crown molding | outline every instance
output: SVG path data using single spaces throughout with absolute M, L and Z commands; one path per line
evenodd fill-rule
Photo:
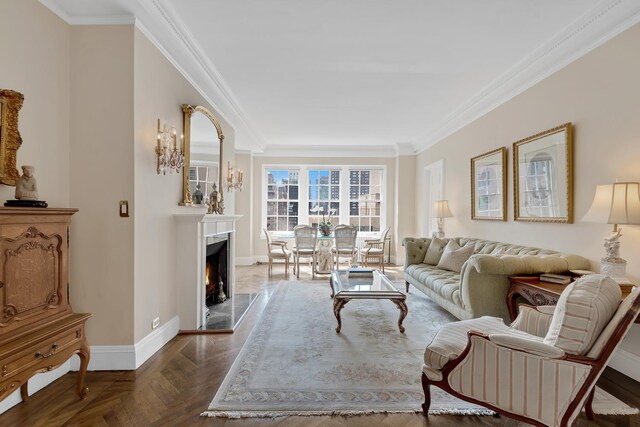
M 640 3 L 636 0 L 603 0 L 539 48 L 509 69 L 469 99 L 436 125 L 430 133 L 416 139 L 415 145 L 418 154 L 437 143 L 543 80 L 640 21 Z
M 353 146 L 343 145 L 339 146 L 327 145 L 306 145 L 302 146 L 298 145 L 269 145 L 262 151 L 252 150 L 252 155 L 256 157 L 289 157 L 324 158 L 328 157 L 335 158 L 393 158 L 397 156 L 396 147 L 391 145 L 367 146 Z
M 99 15 L 70 15 L 60 6 L 56 0 L 39 0 L 39 2 L 45 6 L 69 25 L 109 25 L 134 24 L 135 20 L 135 16 L 131 14 Z
M 111 0 L 116 4 L 131 14 L 92 16 L 71 15 L 61 7 L 57 0 L 40 0 L 41 3 L 70 25 L 93 25 L 134 24 L 200 94 L 215 109 L 217 114 L 233 127 L 236 137 L 234 142 L 242 148 L 261 148 L 265 146 L 264 139 L 256 130 L 234 95 L 217 70 L 184 26 L 177 18 L 170 6 L 163 4 L 158 0 Z
M 409 142 L 399 142 L 394 145 L 396 146 L 395 147 L 396 155 L 401 156 L 407 156 L 414 155 L 416 154 L 416 150 L 413 143 Z

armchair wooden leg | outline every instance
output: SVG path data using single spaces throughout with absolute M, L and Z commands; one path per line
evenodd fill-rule
M 272 260 L 269 256 L 268 269 L 268 277 L 270 278 L 272 275 Z
M 595 390 L 595 386 L 594 386 L 589 394 L 585 403 L 585 411 L 586 415 L 589 420 L 594 420 L 594 412 L 593 414 L 592 404 L 594 396 Z
M 430 407 L 431 402 L 430 391 L 430 384 L 426 374 L 422 373 L 422 385 L 425 397 L 425 402 L 421 405 L 424 413 L 425 417 L 428 416 L 428 412 Z

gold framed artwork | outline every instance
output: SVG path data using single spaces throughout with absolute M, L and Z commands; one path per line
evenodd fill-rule
M 571 123 L 567 123 L 513 143 L 514 202 L 515 220 L 519 221 L 538 222 L 573 223 L 573 148 L 572 127 Z
M 15 186 L 19 176 L 16 166 L 16 160 L 17 152 L 23 142 L 18 127 L 18 113 L 23 104 L 24 96 L 20 93 L 15 91 L 0 89 L 0 183 L 6 185 Z
M 502 147 L 475 157 L 471 159 L 471 218 L 475 220 L 486 220 L 507 221 L 506 200 L 506 175 L 507 153 L 506 147 Z

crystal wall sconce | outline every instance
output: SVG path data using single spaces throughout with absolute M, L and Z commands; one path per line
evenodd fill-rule
M 182 135 L 181 138 L 181 146 L 179 150 L 177 143 L 176 130 L 172 127 L 167 127 L 166 122 L 161 128 L 161 122 L 158 118 L 157 133 L 157 145 L 155 149 L 156 159 L 157 174 L 161 174 L 166 175 L 167 171 L 171 173 L 175 170 L 178 174 L 184 165 L 184 153 L 182 147 Z
M 228 166 L 227 183 L 228 191 L 234 191 L 238 190 L 241 191 L 243 182 L 243 171 L 240 169 L 234 169 L 228 161 Z

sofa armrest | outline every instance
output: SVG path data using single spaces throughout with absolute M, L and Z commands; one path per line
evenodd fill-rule
M 430 243 L 432 239 L 426 238 L 415 238 L 410 237 L 403 239 L 403 245 L 405 248 L 405 262 L 404 267 L 406 268 L 410 265 L 415 264 L 419 264 L 423 262 L 425 256 Z

